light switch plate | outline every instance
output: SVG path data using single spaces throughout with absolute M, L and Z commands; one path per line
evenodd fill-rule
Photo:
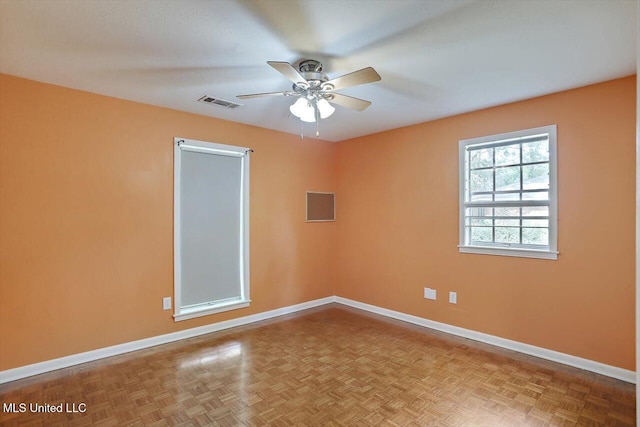
M 436 300 L 437 294 L 436 290 L 434 289 L 428 288 L 424 288 L 424 297 L 425 299 Z
M 453 304 L 457 304 L 457 293 L 455 292 L 449 292 L 449 303 Z

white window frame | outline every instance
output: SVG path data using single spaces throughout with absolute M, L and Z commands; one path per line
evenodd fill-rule
M 558 228 L 557 165 L 557 125 L 549 125 L 535 128 L 463 140 L 459 140 L 459 252 L 464 253 L 533 258 L 556 260 L 559 254 L 557 250 Z M 523 247 L 513 247 L 492 243 L 485 245 L 469 245 L 465 222 L 465 208 L 474 206 L 467 201 L 467 172 L 466 155 L 468 146 L 498 143 L 502 141 L 524 139 L 539 134 L 549 134 L 549 199 L 548 203 L 549 213 L 549 247 L 543 249 Z M 520 206 L 529 206 L 534 205 L 523 201 L 497 201 L 491 202 L 494 207 L 519 205 Z
M 250 158 L 249 154 L 252 150 L 248 148 L 181 138 L 174 138 L 174 292 L 174 321 L 180 321 L 250 306 L 250 273 L 249 250 L 249 182 Z M 212 153 L 225 156 L 238 157 L 242 159 L 240 209 L 242 217 L 240 221 L 240 252 L 239 257 L 241 265 L 240 276 L 240 297 L 209 303 L 194 305 L 187 307 L 181 307 L 181 278 L 182 274 L 180 238 L 181 234 L 180 224 L 181 214 L 180 202 L 181 154 L 182 150 L 191 152 Z

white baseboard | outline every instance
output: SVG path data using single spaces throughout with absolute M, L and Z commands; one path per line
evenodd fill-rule
M 637 382 L 635 372 L 586 359 L 483 333 L 434 321 L 341 297 L 331 296 L 248 316 L 131 342 L 68 356 L 7 370 L 0 371 L 0 384 L 100 359 L 206 334 L 269 319 L 334 302 L 450 334 L 466 338 L 582 369 L 631 383 Z
M 396 311 L 336 296 L 335 301 L 341 304 L 367 311 L 439 331 L 522 353 L 589 371 L 631 383 L 636 383 L 636 372 L 590 360 L 543 348 L 459 327 L 426 319 Z
M 300 311 L 330 303 L 335 301 L 335 297 L 331 296 L 298 304 L 221 322 L 130 342 L 59 358 L 7 370 L 0 371 L 0 384 L 9 382 L 28 377 L 108 357 L 122 354 L 193 337 L 248 324 Z

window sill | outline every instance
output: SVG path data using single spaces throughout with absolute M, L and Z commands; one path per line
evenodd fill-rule
M 174 321 L 176 322 L 195 318 L 199 317 L 223 312 L 238 309 L 249 307 L 251 302 L 250 300 L 237 300 L 230 302 L 226 302 L 221 304 L 201 306 L 183 309 L 178 313 L 174 314 Z
M 532 258 L 553 260 L 557 260 L 559 253 L 555 251 L 535 250 L 530 249 L 508 248 L 499 248 L 480 246 L 459 246 L 459 253 L 465 253 L 489 255 L 506 256 L 515 257 Z

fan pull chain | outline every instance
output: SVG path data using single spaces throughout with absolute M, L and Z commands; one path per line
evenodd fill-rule
M 300 137 L 302 141 L 304 138 L 303 127 L 302 120 L 299 120 L 300 126 Z
M 319 123 L 320 119 L 319 114 L 319 110 L 316 105 L 315 109 L 316 127 L 316 138 L 319 138 Z

